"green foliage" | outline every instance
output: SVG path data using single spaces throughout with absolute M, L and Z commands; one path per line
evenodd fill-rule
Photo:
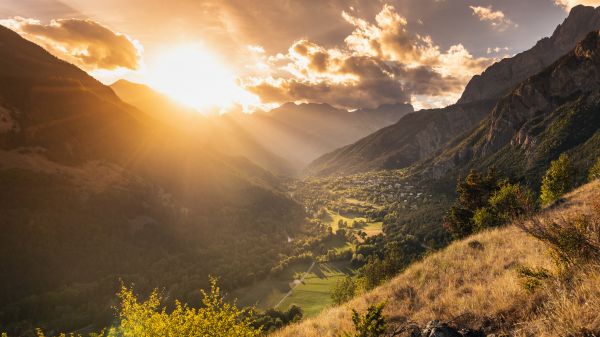
M 335 305 L 339 305 L 348 301 L 352 299 L 356 295 L 357 291 L 357 286 L 356 281 L 351 278 L 350 276 L 346 276 L 345 278 L 337 282 L 332 289 L 331 293 L 331 297 Z
M 577 217 L 569 219 L 560 218 L 546 219 L 533 219 L 528 223 L 519 225 L 528 233 L 544 242 L 549 246 L 550 254 L 554 261 L 560 273 L 567 276 L 569 270 L 574 267 L 580 267 L 592 263 L 600 266 L 600 198 L 590 201 L 594 204 L 592 214 L 588 215 L 581 215 Z
M 459 181 L 456 190 L 458 195 L 457 200 L 444 217 L 444 226 L 449 233 L 455 238 L 462 238 L 471 234 L 475 231 L 476 227 L 473 219 L 477 210 L 487 207 L 489 204 L 489 198 L 499 187 L 499 178 L 494 168 L 490 168 L 485 176 L 476 171 L 471 171 L 464 181 Z M 479 221 L 489 220 L 489 214 L 481 214 L 477 216 Z
M 378 337 L 383 336 L 387 328 L 384 316 L 383 315 L 383 310 L 385 306 L 385 302 L 383 302 L 378 304 L 369 306 L 366 313 L 362 317 L 357 311 L 352 308 L 352 320 L 355 330 L 355 334 L 348 333 L 344 333 L 343 336 L 348 337 Z
M 458 198 L 456 203 L 451 208 L 444 219 L 444 224 L 447 230 L 456 238 L 461 238 L 484 229 L 504 225 L 515 219 L 531 212 L 535 205 L 532 192 L 519 184 L 513 184 L 499 179 L 494 169 L 490 169 L 483 179 L 477 172 L 472 171 L 464 182 L 460 182 L 457 187 Z
M 600 179 L 600 157 L 599 157 L 594 165 L 590 168 L 588 178 L 590 182 L 597 179 Z
M 211 287 L 209 293 L 202 291 L 203 299 L 203 307 L 196 309 L 177 301 L 174 310 L 169 313 L 161 304 L 162 300 L 155 289 L 146 301 L 140 303 L 131 289 L 123 287 L 119 295 L 121 305 L 119 314 L 120 324 L 117 328 L 113 328 L 110 333 L 125 337 L 156 336 L 203 336 L 226 337 L 232 336 L 247 337 L 258 336 L 261 331 L 252 327 L 253 315 L 251 311 L 240 310 L 234 305 L 228 303 L 223 300 L 215 279 L 211 279 Z
M 475 231 L 479 231 L 486 228 L 495 227 L 501 224 L 501 220 L 498 214 L 494 210 L 493 208 L 486 207 L 476 210 L 473 216 L 472 221 Z
M 177 301 L 175 303 L 175 308 L 169 312 L 166 307 L 162 305 L 163 299 L 155 289 L 145 301 L 140 301 L 131 288 L 123 286 L 118 296 L 121 301 L 118 314 L 119 323 L 115 326 L 101 332 L 88 334 L 88 337 L 158 337 L 167 336 L 190 337 L 204 336 L 223 337 L 254 337 L 260 335 L 261 329 L 253 327 L 254 319 L 252 310 L 239 310 L 235 304 L 230 304 L 224 301 L 215 278 L 210 278 L 210 292 L 201 291 L 203 298 L 203 306 L 197 309 Z M 62 334 L 57 337 L 83 337 L 79 334 Z M 40 329 L 36 329 L 37 337 L 46 337 Z
M 552 161 L 550 166 L 543 178 L 542 183 L 540 199 L 543 206 L 548 205 L 555 201 L 572 188 L 574 177 L 574 169 L 567 154 L 563 153 L 557 160 Z
M 271 332 L 281 328 L 286 325 L 301 320 L 303 316 L 303 311 L 299 306 L 295 305 L 291 305 L 287 311 L 283 311 L 271 308 L 267 310 L 263 313 L 256 313 L 254 321 L 252 325 L 257 329 L 260 329 L 264 332 Z
M 543 282 L 551 277 L 551 275 L 549 271 L 542 267 L 536 268 L 532 268 L 524 266 L 520 266 L 517 268 L 517 272 L 520 278 L 520 282 L 522 287 L 529 292 L 532 292 L 542 286 Z

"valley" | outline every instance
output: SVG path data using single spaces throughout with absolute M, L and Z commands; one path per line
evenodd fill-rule
M 311 4 L 307 2 L 175 2 L 167 6 L 149 1 L 142 12 L 135 0 L 125 0 L 114 7 L 128 14 L 121 17 L 99 3 L 44 0 L 49 13 L 39 13 L 40 0 L 0 6 L 0 336 L 5 337 L 416 337 L 592 337 L 600 335 L 600 287 L 600 8 L 555 1 L 486 4 L 435 1 L 436 12 L 415 2 Z M 126 17 L 185 9 L 151 22 Z M 93 13 L 122 28 L 120 33 L 84 13 Z M 47 21 L 18 14 L 50 15 Z M 533 21 L 516 15 L 528 9 Z M 58 12 L 73 18 L 54 18 Z

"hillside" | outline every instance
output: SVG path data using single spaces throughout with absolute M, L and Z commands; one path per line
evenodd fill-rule
M 590 31 L 600 29 L 600 10 L 584 6 L 578 6 L 573 8 L 568 17 L 556 29 L 550 38 L 543 38 L 531 49 L 513 57 L 505 59 L 491 66 L 481 75 L 475 76 L 467 86 L 461 99 L 457 104 L 441 109 L 420 111 L 407 115 L 394 125 L 370 135 L 353 144 L 334 151 L 317 159 L 307 167 L 307 173 L 315 175 L 327 175 L 362 172 L 371 170 L 407 167 L 421 160 L 429 158 L 448 144 L 474 129 L 489 115 L 496 102 L 522 81 L 542 70 L 570 51 Z
M 340 306 L 326 310 L 316 317 L 291 326 L 272 335 L 277 337 L 298 336 L 306 337 L 319 336 L 337 336 L 342 331 L 352 331 L 351 308 L 363 311 L 371 304 L 388 301 L 384 313 L 392 327 L 414 325 L 423 327 L 431 320 L 446 321 L 459 328 L 480 329 L 487 335 L 494 333 L 527 336 L 585 335 L 575 333 L 588 331 L 592 337 L 595 330 L 600 328 L 593 305 L 600 305 L 600 281 L 597 274 L 582 274 L 584 280 L 574 288 L 573 297 L 564 296 L 566 292 L 555 292 L 552 284 L 532 292 L 525 291 L 516 269 L 521 265 L 541 267 L 554 270 L 545 245 L 514 226 L 484 232 L 456 242 L 412 265 L 396 277 L 383 285 Z M 571 218 L 592 212 L 592 206 L 600 201 L 600 182 L 595 182 L 582 187 L 566 196 L 561 206 L 546 211 L 539 216 L 553 218 Z
M 341 148 L 318 158 L 307 167 L 306 172 L 313 175 L 349 174 L 371 170 L 400 168 L 409 166 L 413 163 L 430 155 L 457 136 L 468 131 L 485 116 L 493 105 L 494 101 L 484 101 L 467 104 L 455 105 L 440 109 L 423 110 L 407 115 L 395 124 L 377 131 L 353 144 Z
M 490 114 L 479 126 L 467 136 L 446 147 L 438 156 L 422 164 L 421 168 L 435 177 L 439 177 L 451 171 L 482 167 L 493 165 L 515 177 L 527 177 L 533 180 L 538 180 L 547 164 L 564 152 L 568 152 L 574 159 L 579 173 L 586 172 L 595 157 L 600 154 L 600 66 L 600 39 L 598 31 L 593 31 L 570 52 L 538 74 L 521 83 L 508 95 L 499 101 Z
M 192 135 L 180 131 L 121 101 L 113 91 L 74 66 L 60 60 L 6 28 L 0 27 L 0 180 L 2 187 L 0 191 L 0 275 L 0 326 L 11 334 L 22 335 L 38 326 L 50 331 L 79 329 L 84 327 L 105 326 L 112 320 L 111 304 L 120 279 L 127 283 L 134 281 L 142 292 L 157 286 L 191 303 L 199 301 L 196 290 L 208 284 L 207 274 L 223 277 L 222 287 L 233 288 L 267 274 L 292 248 L 281 243 L 305 231 L 301 206 L 286 197 L 280 179 L 243 157 L 227 156 L 196 141 Z

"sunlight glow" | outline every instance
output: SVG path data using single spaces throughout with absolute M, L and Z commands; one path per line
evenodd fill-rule
M 200 44 L 185 44 L 166 47 L 162 53 L 148 65 L 149 84 L 156 89 L 168 95 L 181 103 L 203 112 L 215 109 L 222 113 L 239 105 L 245 112 L 248 107 L 260 103 L 258 98 L 238 86 L 235 74 L 217 59 L 218 58 Z

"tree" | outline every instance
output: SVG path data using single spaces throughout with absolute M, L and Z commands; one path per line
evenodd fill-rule
M 548 205 L 555 201 L 571 189 L 573 184 L 574 172 L 571 161 L 567 154 L 563 153 L 557 160 L 552 161 L 549 168 L 542 179 L 542 183 L 540 199 L 542 205 Z
M 357 311 L 352 308 L 352 319 L 355 330 L 355 334 L 344 333 L 344 337 L 378 337 L 383 336 L 387 328 L 383 314 L 383 310 L 385 306 L 385 302 L 383 302 L 378 304 L 369 306 L 366 313 L 362 317 Z
M 596 162 L 591 168 L 589 172 L 589 176 L 588 177 L 590 182 L 597 179 L 600 179 L 600 157 L 599 157 Z
M 348 301 L 356 295 L 357 289 L 356 283 L 350 276 L 346 276 L 345 278 L 337 282 L 332 289 L 331 293 L 331 297 L 335 305 L 339 305 Z
M 471 234 L 475 231 L 475 224 L 473 220 L 475 213 L 477 210 L 488 206 L 490 196 L 499 189 L 500 180 L 494 167 L 490 167 L 485 176 L 474 170 L 471 171 L 464 181 L 459 180 L 456 190 L 458 195 L 455 203 L 446 214 L 444 218 L 444 228 L 455 238 L 462 238 Z

